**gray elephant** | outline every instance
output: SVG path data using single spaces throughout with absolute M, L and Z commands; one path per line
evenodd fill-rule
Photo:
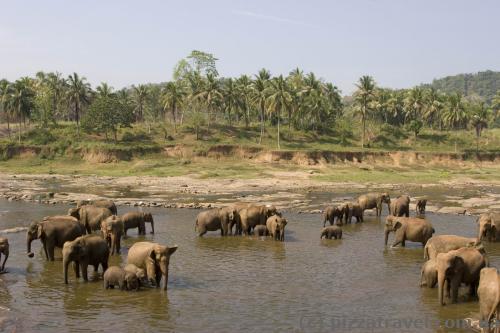
M 270 236 L 275 240 L 278 240 L 283 242 L 285 239 L 285 228 L 287 224 L 287 220 L 284 218 L 278 215 L 274 215 L 270 217 L 269 217 L 266 222 L 266 227 Z
M 200 212 L 197 216 L 195 223 L 195 230 L 201 238 L 207 231 L 216 231 L 220 229 L 222 236 L 227 236 L 229 233 L 229 226 L 234 220 L 238 218 L 238 212 L 232 207 L 225 207 L 221 208 L 214 208 L 206 211 Z
M 428 260 L 436 258 L 439 253 L 444 253 L 464 247 L 468 247 L 475 248 L 479 250 L 484 252 L 484 248 L 480 241 L 479 243 L 476 238 L 469 238 L 460 236 L 452 235 L 437 235 L 429 239 L 425 246 L 424 251 L 424 259 Z
M 498 321 L 500 318 L 499 308 L 500 302 L 500 277 L 496 268 L 485 267 L 480 272 L 480 279 L 477 292 L 479 300 L 480 310 L 480 319 L 483 328 L 487 328 L 486 332 L 492 332 L 492 320 Z
M 163 289 L 167 290 L 169 267 L 169 262 L 171 255 L 178 249 L 177 245 L 170 247 L 150 242 L 135 242 L 129 250 L 127 258 L 127 264 L 133 264 L 146 271 L 146 276 L 151 282 L 155 283 L 156 287 L 160 287 L 161 278 L 164 277 L 164 285 Z
M 321 240 L 324 236 L 327 239 L 333 239 L 331 238 L 337 239 L 341 239 L 342 237 L 342 231 L 341 227 L 337 226 L 328 226 L 323 228 L 321 234 L 320 238 Z
M 27 253 L 29 257 L 33 257 L 34 254 L 31 250 L 31 244 L 33 240 L 38 239 L 41 241 L 47 260 L 54 261 L 54 251 L 55 247 L 63 248 L 64 243 L 67 241 L 71 241 L 84 234 L 85 234 L 85 230 L 75 218 L 70 216 L 51 216 L 49 217 L 45 217 L 43 221 L 33 222 L 28 228 L 26 236 L 27 246 Z
M 106 208 L 110 210 L 111 211 L 113 215 L 117 215 L 117 208 L 114 202 L 110 200 L 104 199 L 98 199 L 96 200 L 81 200 L 77 202 L 77 206 L 75 207 L 79 208 L 82 206 L 87 205 L 91 205 L 97 207 Z
M 123 269 L 117 266 L 111 266 L 105 271 L 103 276 L 104 284 L 104 289 L 114 288 L 117 284 L 121 290 L 139 290 L 140 283 L 138 278 L 135 273 L 130 272 Z
M 275 206 L 271 205 L 251 205 L 244 209 L 240 210 L 240 217 L 242 232 L 246 235 L 251 234 L 252 229 L 257 225 L 266 225 L 267 219 L 274 215 L 281 216 L 281 213 L 278 212 Z
M 113 215 L 105 219 L 101 224 L 101 229 L 103 237 L 106 241 L 111 251 L 111 255 L 118 254 L 120 253 L 121 245 L 121 239 L 123 235 L 124 231 L 123 220 L 122 222 L 121 218 L 115 215 Z
M 479 282 L 481 269 L 487 266 L 487 262 L 484 255 L 474 248 L 463 248 L 451 251 L 447 253 L 441 253 L 436 257 L 438 274 L 438 290 L 439 302 L 441 305 L 445 305 L 444 297 L 445 287 L 445 282 L 447 283 L 446 288 L 448 295 L 451 292 L 452 303 L 456 303 L 458 299 L 458 291 L 461 284 L 464 283 L 470 287 L 469 295 L 475 295 Z
M 422 267 L 421 272 L 420 286 L 422 287 L 425 286 L 429 288 L 434 288 L 437 284 L 438 280 L 437 277 L 437 262 L 434 258 L 425 262 Z
M 130 272 L 136 275 L 139 280 L 140 281 L 146 278 L 146 275 L 145 270 L 140 268 L 133 264 L 126 264 L 124 268 L 125 271 Z
M 335 223 L 335 218 L 337 218 L 337 225 L 342 225 L 342 221 L 344 214 L 344 209 L 341 205 L 338 205 L 334 206 L 328 206 L 325 210 L 323 214 L 323 218 L 324 222 L 323 227 L 327 226 L 326 225 L 326 221 L 330 223 L 330 225 L 334 225 Z
M 92 233 L 92 231 L 96 231 L 101 229 L 101 222 L 113 214 L 108 208 L 98 207 L 90 205 L 84 205 L 78 208 L 70 208 L 68 211 L 68 215 L 72 216 L 78 219 L 80 223 L 85 229 L 88 234 Z
M 407 195 L 402 195 L 391 201 L 390 206 L 390 214 L 397 217 L 401 217 L 404 216 L 409 217 L 409 213 L 410 197 Z
M 4 259 L 2 264 L 0 268 L 0 272 L 4 272 L 5 270 L 5 265 L 7 260 L 9 256 L 9 243 L 7 238 L 0 237 L 0 261 L 1 259 L 2 254 L 4 255 Z
M 267 228 L 267 226 L 263 225 L 259 225 L 255 226 L 253 231 L 254 235 L 259 236 L 268 236 L 269 234 Z
M 420 215 L 424 215 L 425 213 L 426 208 L 427 200 L 426 198 L 421 198 L 417 200 L 416 205 L 416 214 Z
M 109 249 L 105 240 L 101 236 L 94 234 L 87 235 L 81 236 L 72 241 L 65 242 L 62 250 L 63 258 L 63 270 L 65 283 L 68 284 L 68 267 L 71 262 L 74 262 L 74 268 L 77 279 L 80 277 L 80 268 L 82 271 L 83 279 L 88 282 L 88 275 L 87 270 L 89 265 L 94 266 L 94 270 L 96 273 L 100 264 L 104 273 L 108 269 Z
M 477 220 L 478 226 L 479 227 L 478 240 L 486 239 L 489 241 L 495 241 L 500 240 L 500 213 L 485 213 L 481 214 Z
M 406 241 L 419 242 L 424 246 L 425 246 L 427 242 L 432 236 L 435 231 L 431 223 L 424 219 L 400 217 L 396 217 L 389 215 L 386 219 L 384 233 L 385 231 L 385 245 L 387 245 L 390 232 L 395 232 L 395 239 L 392 248 L 400 244 L 404 247 Z
M 151 230 L 152 228 L 151 234 L 154 234 L 154 221 L 153 217 L 151 213 L 137 212 L 128 212 L 121 217 L 124 225 L 124 231 L 127 236 L 127 229 L 138 228 L 139 235 L 145 235 L 146 233 L 145 226 L 145 222 L 149 222 L 151 225 Z
M 376 215 L 381 217 L 382 209 L 382 204 L 386 202 L 389 212 L 390 210 L 390 197 L 388 193 L 370 193 L 359 196 L 357 200 L 363 211 L 369 209 L 376 208 Z
M 345 224 L 349 223 L 349 225 L 352 221 L 352 218 L 355 217 L 357 223 L 360 222 L 364 222 L 363 213 L 364 212 L 361 206 L 357 203 L 353 203 L 349 202 L 344 205 L 344 212 Z

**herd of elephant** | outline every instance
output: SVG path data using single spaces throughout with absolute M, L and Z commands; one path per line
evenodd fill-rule
M 494 328 L 496 332 L 500 332 L 500 276 L 496 268 L 489 267 L 489 261 L 481 241 L 500 241 L 500 213 L 482 213 L 477 220 L 478 228 L 478 236 L 471 238 L 454 235 L 441 235 L 433 236 L 435 230 L 430 222 L 424 218 L 427 199 L 418 199 L 416 205 L 416 217 L 409 217 L 410 209 L 410 196 L 402 195 L 391 201 L 390 196 L 386 193 L 369 193 L 359 197 L 355 203 L 344 203 L 340 205 L 327 207 L 324 212 L 321 238 L 333 239 L 342 239 L 342 231 L 341 226 L 345 223 L 351 223 L 352 216 L 356 217 L 357 222 L 363 222 L 363 210 L 376 208 L 376 216 L 381 216 L 382 204 L 386 202 L 389 212 L 384 225 L 385 245 L 391 232 L 395 232 L 395 239 L 391 247 L 399 245 L 404 246 L 406 241 L 423 243 L 424 249 L 424 263 L 421 269 L 420 280 L 420 286 L 431 288 L 438 286 L 438 297 L 440 305 L 445 305 L 445 297 L 451 298 L 452 303 L 457 303 L 459 287 L 463 284 L 468 286 L 470 296 L 478 296 L 479 301 L 481 326 L 487 332 Z M 330 226 L 326 226 L 326 222 L 330 222 Z

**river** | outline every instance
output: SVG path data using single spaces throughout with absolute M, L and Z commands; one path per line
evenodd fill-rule
M 0 234 L 8 238 L 11 245 L 11 254 L 6 265 L 8 273 L 0 275 L 0 331 L 33 332 L 97 332 L 113 330 L 117 332 L 334 332 L 432 332 L 451 331 L 444 326 L 454 326 L 453 320 L 476 315 L 479 309 L 478 302 L 461 297 L 459 303 L 442 307 L 438 304 L 437 289 L 419 288 L 420 268 L 423 262 L 423 250 L 420 244 L 408 242 L 406 248 L 385 248 L 383 242 L 383 222 L 372 216 L 366 217 L 364 223 L 345 226 L 343 240 L 319 240 L 322 220 L 319 214 L 300 214 L 284 212 L 289 222 L 284 243 L 250 237 L 220 237 L 216 231 L 201 238 L 195 237 L 194 220 L 198 210 L 150 208 L 155 218 L 156 235 L 150 235 L 147 223 L 147 236 L 138 236 L 135 230 L 129 231 L 129 237 L 123 241 L 120 256 L 111 256 L 110 265 L 125 264 L 128 249 L 135 241 L 150 240 L 169 245 L 178 244 L 179 248 L 170 260 L 170 279 L 167 293 L 151 287 L 135 292 L 104 290 L 101 276 L 87 283 L 76 280 L 73 271 L 69 277 L 69 286 L 63 283 L 61 252 L 56 250 L 56 262 L 46 262 L 38 240 L 33 243 L 35 258 L 26 257 L 25 232 Z M 65 214 L 69 205 L 47 205 L 1 200 L 0 205 L 0 230 L 22 226 L 48 215 Z M 427 216 L 439 234 L 476 235 L 475 217 L 429 214 Z M 487 244 L 486 248 L 493 267 L 500 265 L 499 246 Z M 119 207 L 120 214 L 137 208 Z

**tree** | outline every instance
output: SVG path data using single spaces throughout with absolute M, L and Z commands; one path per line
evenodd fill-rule
M 22 129 L 21 125 L 25 120 L 29 116 L 34 104 L 34 93 L 30 84 L 30 81 L 26 78 L 22 78 L 13 83 L 10 99 L 11 107 L 14 111 L 18 119 L 19 127 L 19 144 L 21 141 Z
M 289 130 L 291 129 L 292 119 L 292 115 L 296 115 L 299 111 L 301 107 L 303 102 L 302 95 L 304 88 L 305 80 L 304 75 L 302 70 L 297 67 L 289 73 L 289 75 L 287 79 L 290 90 L 291 100 L 290 106 L 288 110 L 288 124 Z M 309 75 L 313 73 L 307 74 Z
M 174 81 L 168 82 L 163 91 L 162 96 L 162 100 L 163 106 L 165 110 L 170 109 L 174 126 L 174 131 L 176 131 L 176 121 L 178 108 L 184 103 L 187 93 L 184 87 L 180 81 Z
M 145 85 L 140 85 L 138 86 L 133 86 L 133 90 L 132 99 L 135 106 L 136 117 L 136 121 L 139 122 L 143 121 L 144 115 L 144 109 L 149 92 L 149 88 Z
M 207 111 L 208 127 L 210 125 L 212 114 L 216 111 L 217 107 L 221 105 L 223 97 L 221 91 L 220 82 L 215 76 L 211 74 L 207 74 L 206 80 L 205 80 L 200 92 L 197 94 L 196 98 L 202 101 L 206 107 Z
M 97 93 L 98 97 L 110 97 L 114 96 L 113 88 L 108 85 L 107 83 L 103 82 L 102 81 L 101 85 L 96 88 Z
M 252 81 L 249 76 L 245 75 L 241 75 L 236 81 L 237 98 L 237 104 L 243 112 L 245 121 L 245 127 L 248 128 L 250 120 L 250 103 L 252 92 Z
M 190 63 L 191 69 L 199 73 L 208 77 L 210 75 L 214 77 L 218 77 L 218 72 L 216 68 L 216 61 L 219 60 L 213 56 L 215 55 L 201 51 L 193 50 L 187 58 Z
M 424 106 L 425 101 L 424 97 L 423 88 L 416 87 L 409 90 L 406 97 L 405 102 L 405 114 L 406 112 L 405 118 L 409 123 L 409 129 L 414 133 L 415 139 L 417 136 L 423 126 L 422 120 L 420 120 Z
M 80 115 L 82 107 L 90 103 L 90 93 L 91 91 L 90 84 L 86 82 L 86 77 L 79 77 L 77 73 L 74 73 L 68 77 L 68 84 L 69 84 L 67 93 L 69 102 L 73 105 L 73 110 L 75 114 L 75 118 L 77 125 L 77 134 L 79 138 L 80 132 Z
M 496 121 L 497 118 L 500 111 L 500 91 L 499 89 L 494 97 L 493 96 L 492 103 L 492 107 L 494 120 Z
M 269 80 L 271 76 L 270 72 L 265 69 L 261 69 L 257 75 L 255 80 L 252 85 L 252 98 L 253 102 L 257 105 L 260 111 L 260 123 L 261 127 L 259 140 L 259 144 L 261 144 L 263 135 L 265 130 L 265 117 L 266 103 L 268 96 L 268 90 Z
M 443 112 L 443 122 L 447 127 L 452 129 L 459 128 L 463 128 L 467 122 L 468 116 L 461 94 L 457 93 L 448 96 L 446 100 L 445 106 Z
M 358 84 L 356 84 L 357 89 L 354 95 L 355 99 L 355 103 L 358 105 L 361 116 L 362 124 L 362 141 L 361 145 L 363 149 L 364 147 L 366 127 L 366 119 L 368 114 L 371 110 L 371 104 L 374 98 L 374 94 L 376 85 L 372 77 L 370 76 L 364 76 L 359 79 Z
M 425 95 L 425 105 L 424 110 L 423 117 L 432 128 L 433 124 L 437 121 L 439 121 L 439 127 L 441 130 L 442 124 L 440 118 L 440 113 L 443 108 L 442 98 L 436 89 L 432 88 L 428 89 Z
M 474 128 L 476 133 L 476 151 L 480 150 L 479 149 L 479 139 L 481 136 L 483 129 L 487 128 L 491 110 L 486 108 L 483 102 L 480 102 L 473 105 L 472 109 L 471 120 L 471 124 Z
M 7 122 L 7 129 L 9 137 L 9 139 L 11 138 L 10 123 L 11 112 L 10 99 L 12 87 L 9 81 L 3 79 L 1 80 L 0 81 L 0 108 L 1 112 L 5 115 Z
M 288 87 L 285 80 L 282 75 L 271 80 L 270 83 L 271 93 L 268 98 L 268 112 L 276 115 L 277 119 L 277 137 L 278 149 L 280 149 L 280 120 L 282 111 L 287 111 L 288 108 L 291 101 L 291 96 L 288 90 Z

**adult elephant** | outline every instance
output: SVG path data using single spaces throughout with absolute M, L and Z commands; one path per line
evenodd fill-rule
M 9 256 L 9 247 L 10 249 L 9 243 L 7 238 L 0 237 L 0 260 L 3 253 L 4 257 L 4 259 L 2 264 L 0 268 L 0 272 L 4 272 L 5 270 L 5 265 L 7 260 Z
M 357 203 L 347 203 L 343 205 L 345 206 L 344 211 L 345 224 L 349 223 L 349 225 L 352 221 L 352 218 L 354 217 L 356 218 L 356 222 L 362 222 L 364 221 L 363 214 L 364 211 L 361 206 Z
M 386 202 L 389 212 L 390 210 L 390 197 L 388 193 L 370 193 L 359 196 L 357 200 L 363 211 L 369 209 L 376 208 L 376 215 L 381 217 L 382 208 L 382 204 Z
M 87 205 L 91 205 L 97 207 L 105 208 L 109 209 L 112 213 L 113 215 L 117 215 L 117 208 L 114 202 L 110 200 L 104 199 L 99 199 L 95 200 L 81 200 L 77 202 L 77 208 L 79 208 L 82 206 Z
M 480 278 L 478 290 L 478 294 L 480 309 L 480 319 L 483 323 L 488 325 L 488 329 L 487 332 L 490 332 L 490 324 L 494 318 L 497 322 L 500 318 L 499 308 L 500 302 L 500 277 L 496 268 L 485 267 L 480 272 Z
M 97 207 L 92 205 L 84 205 L 78 208 L 69 208 L 68 215 L 72 216 L 78 219 L 80 223 L 85 229 L 88 234 L 92 233 L 92 231 L 100 230 L 101 226 L 101 222 L 113 214 L 108 208 L 101 207 Z
M 434 258 L 425 262 L 422 267 L 421 272 L 420 286 L 422 287 L 425 286 L 429 288 L 434 288 L 437 284 L 438 280 L 437 279 L 437 262 Z
M 478 226 L 479 226 L 478 239 L 479 240 L 487 239 L 489 241 L 495 241 L 500 240 L 500 213 L 485 213 L 481 214 L 477 220 Z
M 409 217 L 409 213 L 410 197 L 407 195 L 401 195 L 395 199 L 390 202 L 390 214 L 397 217 L 401 217 L 404 216 Z
M 123 222 L 125 235 L 127 235 L 127 230 L 129 229 L 138 228 L 139 235 L 145 235 L 146 233 L 145 226 L 145 222 L 149 222 L 151 225 L 151 230 L 152 228 L 151 234 L 154 234 L 154 221 L 153 217 L 151 213 L 137 212 L 129 212 L 120 217 Z
M 101 224 L 101 229 L 103 237 L 106 241 L 108 246 L 111 250 L 111 255 L 120 253 L 121 243 L 121 239 L 123 235 L 124 231 L 123 220 L 122 222 L 121 218 L 115 215 L 113 215 L 104 220 Z
M 176 245 L 170 247 L 151 242 L 136 242 L 129 250 L 127 258 L 127 264 L 133 264 L 140 268 L 144 269 L 146 273 L 146 277 L 158 287 L 160 287 L 162 275 L 164 279 L 164 284 L 163 289 L 167 290 L 169 267 L 169 261 L 172 254 L 177 250 L 178 246 Z
M 267 219 L 274 215 L 281 216 L 281 213 L 279 213 L 274 205 L 251 205 L 244 209 L 240 210 L 240 219 L 241 223 L 242 231 L 245 235 L 250 235 L 253 228 L 257 225 L 266 225 Z
M 323 214 L 323 218 L 324 222 L 323 227 L 325 227 L 327 221 L 332 227 L 335 223 L 335 217 L 337 220 L 337 225 L 342 225 L 342 221 L 344 214 L 344 210 L 342 206 L 340 205 L 337 205 L 333 206 L 328 206 L 325 210 Z
M 231 205 L 236 211 L 238 213 L 237 218 L 232 221 L 229 225 L 229 232 L 228 232 L 231 236 L 233 233 L 233 228 L 236 227 L 235 230 L 235 235 L 241 235 L 242 233 L 241 220 L 240 218 L 242 209 L 246 209 L 253 204 L 249 203 L 239 202 Z
M 238 212 L 232 207 L 224 207 L 220 208 L 214 208 L 206 211 L 200 212 L 197 216 L 195 223 L 195 230 L 201 238 L 207 231 L 214 231 L 221 230 L 221 236 L 227 236 L 229 233 L 229 227 L 232 222 L 233 221 L 238 218 Z
M 107 243 L 101 236 L 94 234 L 81 236 L 72 241 L 65 242 L 62 250 L 63 258 L 63 270 L 65 283 L 68 284 L 68 267 L 70 262 L 74 262 L 75 277 L 80 278 L 80 268 L 82 271 L 83 279 L 88 282 L 88 275 L 87 270 L 89 265 L 94 266 L 94 270 L 96 273 L 100 264 L 104 273 L 108 267 L 109 251 Z
M 86 233 L 76 218 L 69 216 L 50 216 L 45 218 L 41 221 L 33 222 L 28 228 L 26 236 L 27 244 L 27 253 L 29 257 L 33 257 L 34 254 L 31 250 L 31 244 L 33 240 L 38 239 L 41 241 L 47 260 L 54 261 L 54 251 L 55 247 L 63 248 L 64 242 L 71 241 Z
M 445 305 L 444 296 L 445 282 L 447 282 L 447 292 L 451 292 L 452 303 L 456 303 L 458 299 L 458 291 L 461 284 L 464 283 L 470 287 L 469 295 L 475 295 L 479 282 L 481 269 L 487 266 L 487 262 L 485 257 L 479 250 L 472 248 L 462 248 L 460 249 L 451 251 L 447 253 L 441 253 L 436 257 L 438 276 L 438 289 L 439 302 L 441 305 Z
M 484 251 L 484 248 L 481 242 L 478 242 L 476 238 L 471 238 L 454 235 L 437 235 L 429 239 L 425 246 L 424 251 L 424 259 L 428 260 L 435 259 L 439 253 L 444 253 L 464 247 L 468 247 L 475 248 L 481 251 Z
M 395 232 L 395 239 L 392 248 L 400 244 L 404 247 L 406 241 L 419 242 L 424 246 L 425 246 L 427 242 L 432 236 L 435 231 L 431 223 L 424 219 L 400 217 L 395 217 L 390 215 L 386 219 L 385 230 L 385 246 L 388 242 L 388 237 L 391 232 Z
M 285 228 L 287 224 L 287 223 L 286 219 L 278 215 L 274 215 L 270 217 L 269 217 L 266 222 L 266 227 L 270 236 L 275 240 L 278 240 L 283 242 L 285 238 Z

